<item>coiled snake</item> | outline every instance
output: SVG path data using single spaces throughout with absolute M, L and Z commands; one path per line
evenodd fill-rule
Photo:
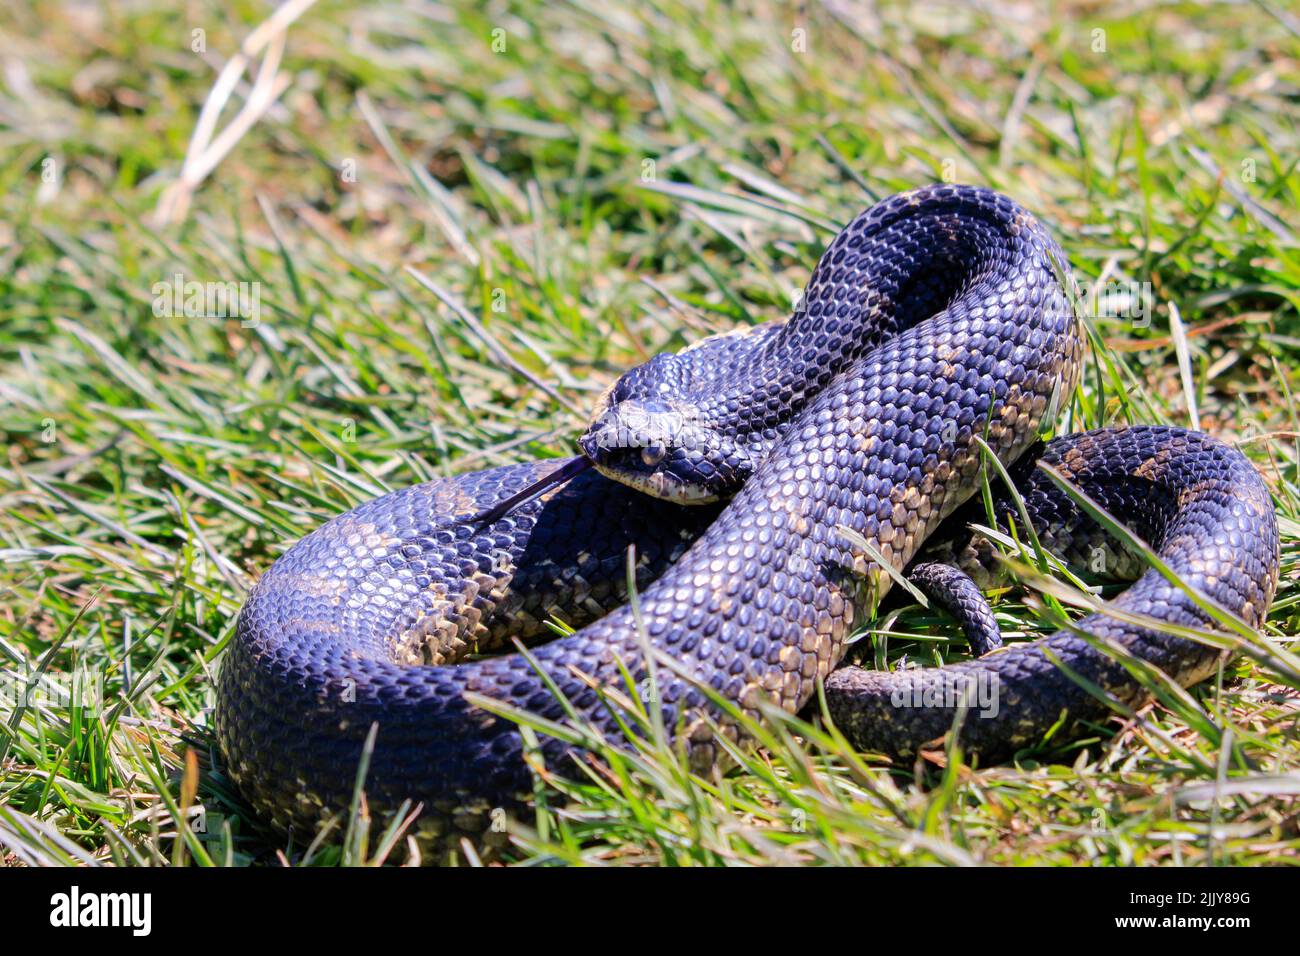
M 958 702 L 949 691 L 968 679 L 993 685 L 994 713 L 967 713 L 959 734 L 966 750 L 996 760 L 1108 713 L 1084 682 L 1131 703 L 1142 690 L 1123 667 L 1071 629 L 948 667 L 875 671 L 837 667 L 870 606 L 891 584 L 877 560 L 905 570 L 955 612 L 982 650 L 997 644 L 996 626 L 969 578 L 938 564 L 913 562 L 929 535 L 981 487 L 982 440 L 1011 470 L 1041 543 L 1065 559 L 1086 558 L 1106 535 L 1034 462 L 1040 458 L 1147 541 L 1181 582 L 1254 628 L 1262 623 L 1276 587 L 1278 534 L 1268 489 L 1244 456 L 1204 434 L 1165 427 L 1112 428 L 1035 443 L 1075 387 L 1084 346 L 1066 259 L 1042 226 L 1015 202 L 985 189 L 940 184 L 889 198 L 859 216 L 828 246 L 790 320 L 712 338 L 628 372 L 601 398 L 578 459 L 535 461 L 439 480 L 387 494 L 328 522 L 284 553 L 258 583 L 243 609 L 219 679 L 215 727 L 224 762 L 241 793 L 270 821 L 313 829 L 349 805 L 366 736 L 377 725 L 365 786 L 371 809 L 388 812 L 406 798 L 424 804 L 417 831 L 431 841 L 484 832 L 494 809 L 515 807 L 533 790 L 517 725 L 466 700 L 476 693 L 563 723 L 565 708 L 525 656 L 515 652 L 458 662 L 548 634 L 548 616 L 580 629 L 532 650 L 537 666 L 583 718 L 617 735 L 617 723 L 595 689 L 646 677 L 645 647 L 678 664 L 657 670 L 658 707 L 699 766 L 718 756 L 711 720 L 726 734 L 738 733 L 701 690 L 706 686 L 756 716 L 763 700 L 797 712 L 824 678 L 832 718 L 859 747 L 904 757 L 950 730 Z M 1156 665 L 1185 686 L 1212 674 L 1223 654 L 1209 646 L 1141 626 L 1142 614 L 1180 626 L 1210 627 L 1212 620 L 1182 588 L 1151 568 L 1111 605 L 1122 613 L 1089 615 L 1075 627 Z M 943 554 L 971 572 L 986 565 L 990 546 L 959 517 Z M 628 546 L 635 546 L 639 615 L 624 603 Z M 571 750 L 554 737 L 542 737 L 546 764 L 562 771 Z M 1132 576 L 1145 566 L 1133 555 L 1115 548 L 1109 571 Z M 995 514 L 1020 513 L 999 497 Z

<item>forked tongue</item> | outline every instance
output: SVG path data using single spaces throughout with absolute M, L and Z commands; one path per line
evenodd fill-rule
M 577 456 L 546 476 L 499 503 L 471 518 L 471 522 L 485 525 L 493 523 L 508 515 L 520 506 L 551 489 L 566 483 L 577 475 L 591 467 L 591 461 L 584 456 Z

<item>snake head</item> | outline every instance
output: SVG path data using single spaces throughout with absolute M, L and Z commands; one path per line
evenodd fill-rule
M 723 434 L 700 423 L 689 403 L 652 395 L 619 399 L 617 387 L 603 400 L 590 427 L 578 441 L 581 451 L 603 475 L 655 497 L 683 504 L 704 504 L 725 498 L 734 493 L 753 471 L 753 461 L 746 450 Z

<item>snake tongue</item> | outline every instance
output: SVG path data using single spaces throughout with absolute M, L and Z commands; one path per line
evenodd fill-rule
M 551 473 L 497 504 L 470 519 L 474 523 L 485 525 L 493 523 L 503 518 L 525 503 L 553 488 L 562 485 L 590 467 L 593 463 L 585 456 L 577 456 Z

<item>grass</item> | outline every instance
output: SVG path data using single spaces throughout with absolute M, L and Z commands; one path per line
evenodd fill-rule
M 328 517 L 389 488 L 532 456 L 566 454 L 596 393 L 624 368 L 718 330 L 784 316 L 833 231 L 876 197 L 944 177 L 1007 190 L 1053 226 L 1081 279 L 1150 289 L 1150 309 L 1092 319 L 1094 354 L 1062 430 L 1122 421 L 1194 424 L 1242 447 L 1273 486 L 1283 532 L 1282 587 L 1263 635 L 1280 656 L 1300 640 L 1300 412 L 1296 411 L 1300 253 L 1297 249 L 1300 22 L 1274 3 L 1029 3 L 1001 20 L 976 6 L 810 4 L 602 3 L 317 3 L 289 27 L 265 114 L 236 140 L 173 223 L 159 223 L 155 211 L 181 172 L 201 107 L 229 58 L 272 10 L 260 3 L 141 3 L 8 6 L 0 26 L 0 439 L 0 651 L 7 695 L 0 703 L 0 855 L 8 864 L 356 864 L 409 859 L 400 826 L 382 832 L 358 804 L 341 845 L 290 846 L 248 815 L 211 759 L 213 676 L 247 588 L 287 545 Z M 777 718 L 731 774 L 696 778 L 662 741 L 630 753 L 592 739 L 609 772 L 545 788 L 513 854 L 522 862 L 770 863 L 1247 864 L 1293 861 L 1300 846 L 1300 689 L 1264 653 L 1228 666 L 1218 680 L 1117 720 L 1048 761 L 975 769 L 955 753 L 923 766 L 888 768 L 857 755 L 820 722 Z M 942 660 L 960 653 L 949 621 L 916 605 L 883 610 L 867 658 Z M 257 323 L 157 315 L 159 288 L 179 272 L 186 280 L 257 283 Z M 1015 587 L 994 604 L 1007 634 L 1032 637 L 1052 627 L 1054 597 Z M 218 129 L 258 92 L 255 65 L 233 94 Z M 72 700 L 14 694 L 15 687 L 71 688 Z

